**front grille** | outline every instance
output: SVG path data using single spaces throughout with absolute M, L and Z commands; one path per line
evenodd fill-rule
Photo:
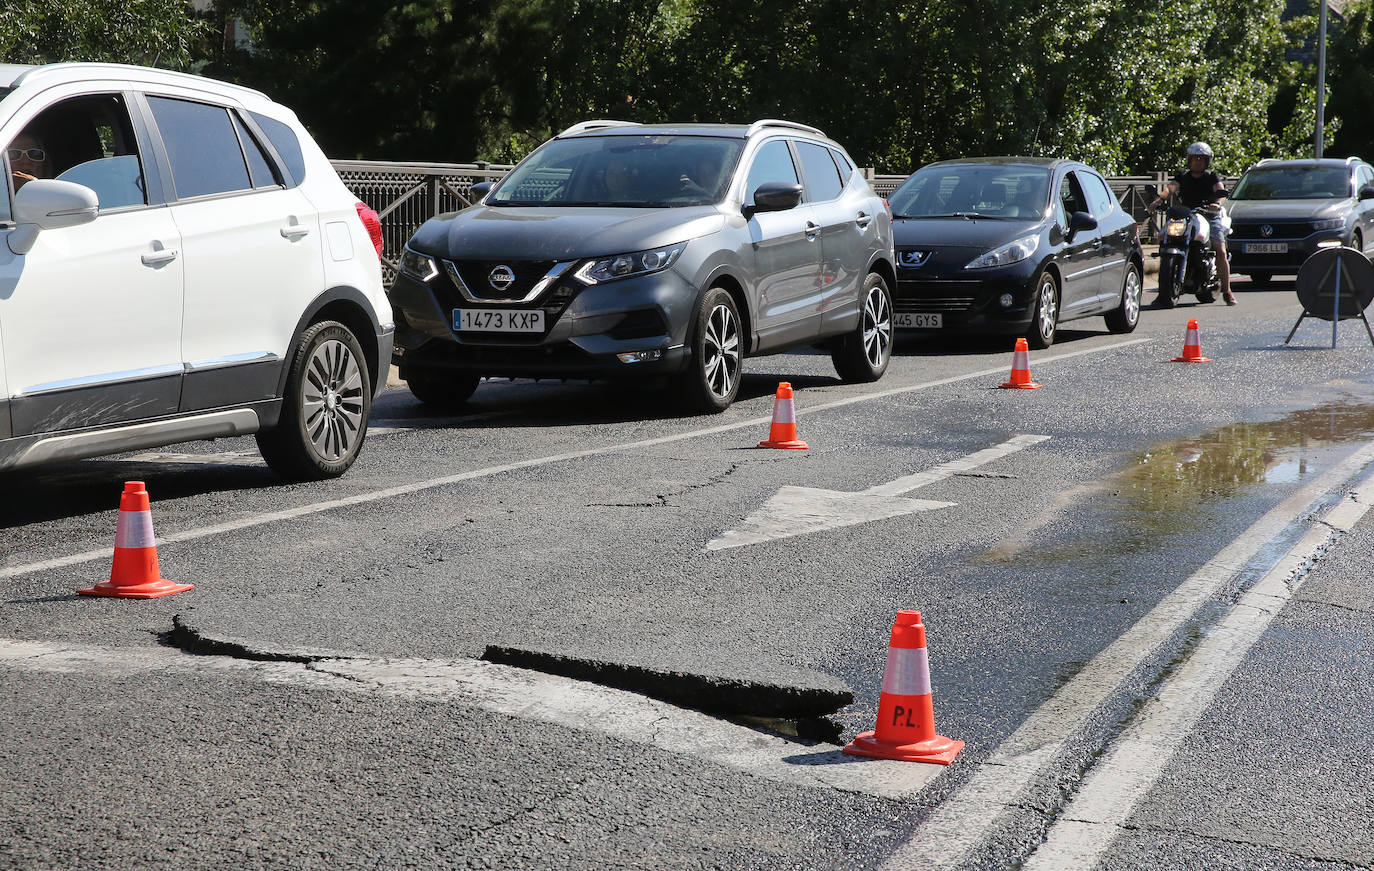
M 898 299 L 894 301 L 895 311 L 903 313 L 938 312 L 955 312 L 972 310 L 976 299 L 972 297 L 949 297 L 947 298 L 918 298 Z
M 450 318 L 454 309 L 465 308 L 500 308 L 504 309 L 537 307 L 545 312 L 545 333 L 498 333 L 486 334 L 466 331 L 463 336 L 463 343 L 480 344 L 538 344 L 559 319 L 569 304 L 581 289 L 581 285 L 566 273 L 559 279 L 552 282 L 533 304 L 517 306 L 501 303 L 474 303 L 463 297 L 454 282 L 453 277 L 446 269 L 428 283 L 441 310 Z M 534 264 L 543 267 L 536 280 L 542 279 L 550 267 L 543 264 Z M 508 263 L 514 270 L 518 264 Z
M 1233 221 L 1230 238 L 1263 241 L 1269 239 L 1292 239 L 1303 238 L 1314 232 L 1310 222 L 1298 222 L 1276 223 L 1266 222 L 1242 223 Z M 1272 228 L 1271 234 L 1267 236 L 1261 232 L 1261 227 L 1266 225 Z
M 506 301 L 523 299 L 530 291 L 548 272 L 555 265 L 555 261 L 517 261 L 461 260 L 447 262 L 462 280 L 471 295 L 478 300 Z M 513 273 L 514 279 L 508 286 L 498 289 L 490 280 L 492 273 L 503 267 Z
M 923 281 L 903 280 L 899 278 L 894 306 L 896 311 L 905 313 L 924 312 L 954 312 L 969 311 L 975 308 L 982 283 L 977 281 Z

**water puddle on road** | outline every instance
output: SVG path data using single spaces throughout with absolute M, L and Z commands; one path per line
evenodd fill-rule
M 1135 455 L 1125 469 L 1100 481 L 1067 490 L 1056 503 L 1007 540 L 976 558 L 974 562 L 1056 563 L 1102 553 L 1106 549 L 1129 552 L 1148 546 L 1151 538 L 1203 521 L 1211 506 L 1250 486 L 1266 483 L 1288 484 L 1324 470 L 1327 447 L 1374 438 L 1374 406 L 1352 402 L 1333 402 L 1312 408 L 1297 410 L 1275 421 L 1232 424 L 1172 443 L 1157 445 Z M 1101 538 L 1048 550 L 1029 546 L 1034 531 L 1051 523 L 1074 502 L 1095 496 L 1118 499 L 1123 508 L 1108 543 Z

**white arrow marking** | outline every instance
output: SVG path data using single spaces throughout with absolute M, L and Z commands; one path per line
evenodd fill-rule
M 916 512 L 951 507 L 954 503 L 902 498 L 902 494 L 972 469 L 1048 439 L 1047 435 L 1021 435 L 995 446 L 938 466 L 854 493 L 785 485 L 759 509 L 751 514 L 735 529 L 727 531 L 707 544 L 706 550 L 713 551 L 866 523 Z

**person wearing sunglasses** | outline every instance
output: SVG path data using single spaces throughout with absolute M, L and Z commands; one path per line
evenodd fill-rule
M 50 177 L 50 159 L 39 138 L 27 132 L 20 132 L 6 149 L 14 185 L 17 192 L 27 181 Z

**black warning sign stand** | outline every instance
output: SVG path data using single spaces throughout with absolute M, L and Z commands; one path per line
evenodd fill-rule
M 1333 247 L 1317 251 L 1302 264 L 1296 278 L 1297 295 L 1304 308 L 1285 341 L 1287 345 L 1304 319 L 1311 316 L 1332 322 L 1332 349 L 1336 347 L 1338 321 L 1358 317 L 1363 323 L 1374 346 L 1374 334 L 1364 312 L 1374 298 L 1374 266 L 1364 254 L 1351 248 Z

